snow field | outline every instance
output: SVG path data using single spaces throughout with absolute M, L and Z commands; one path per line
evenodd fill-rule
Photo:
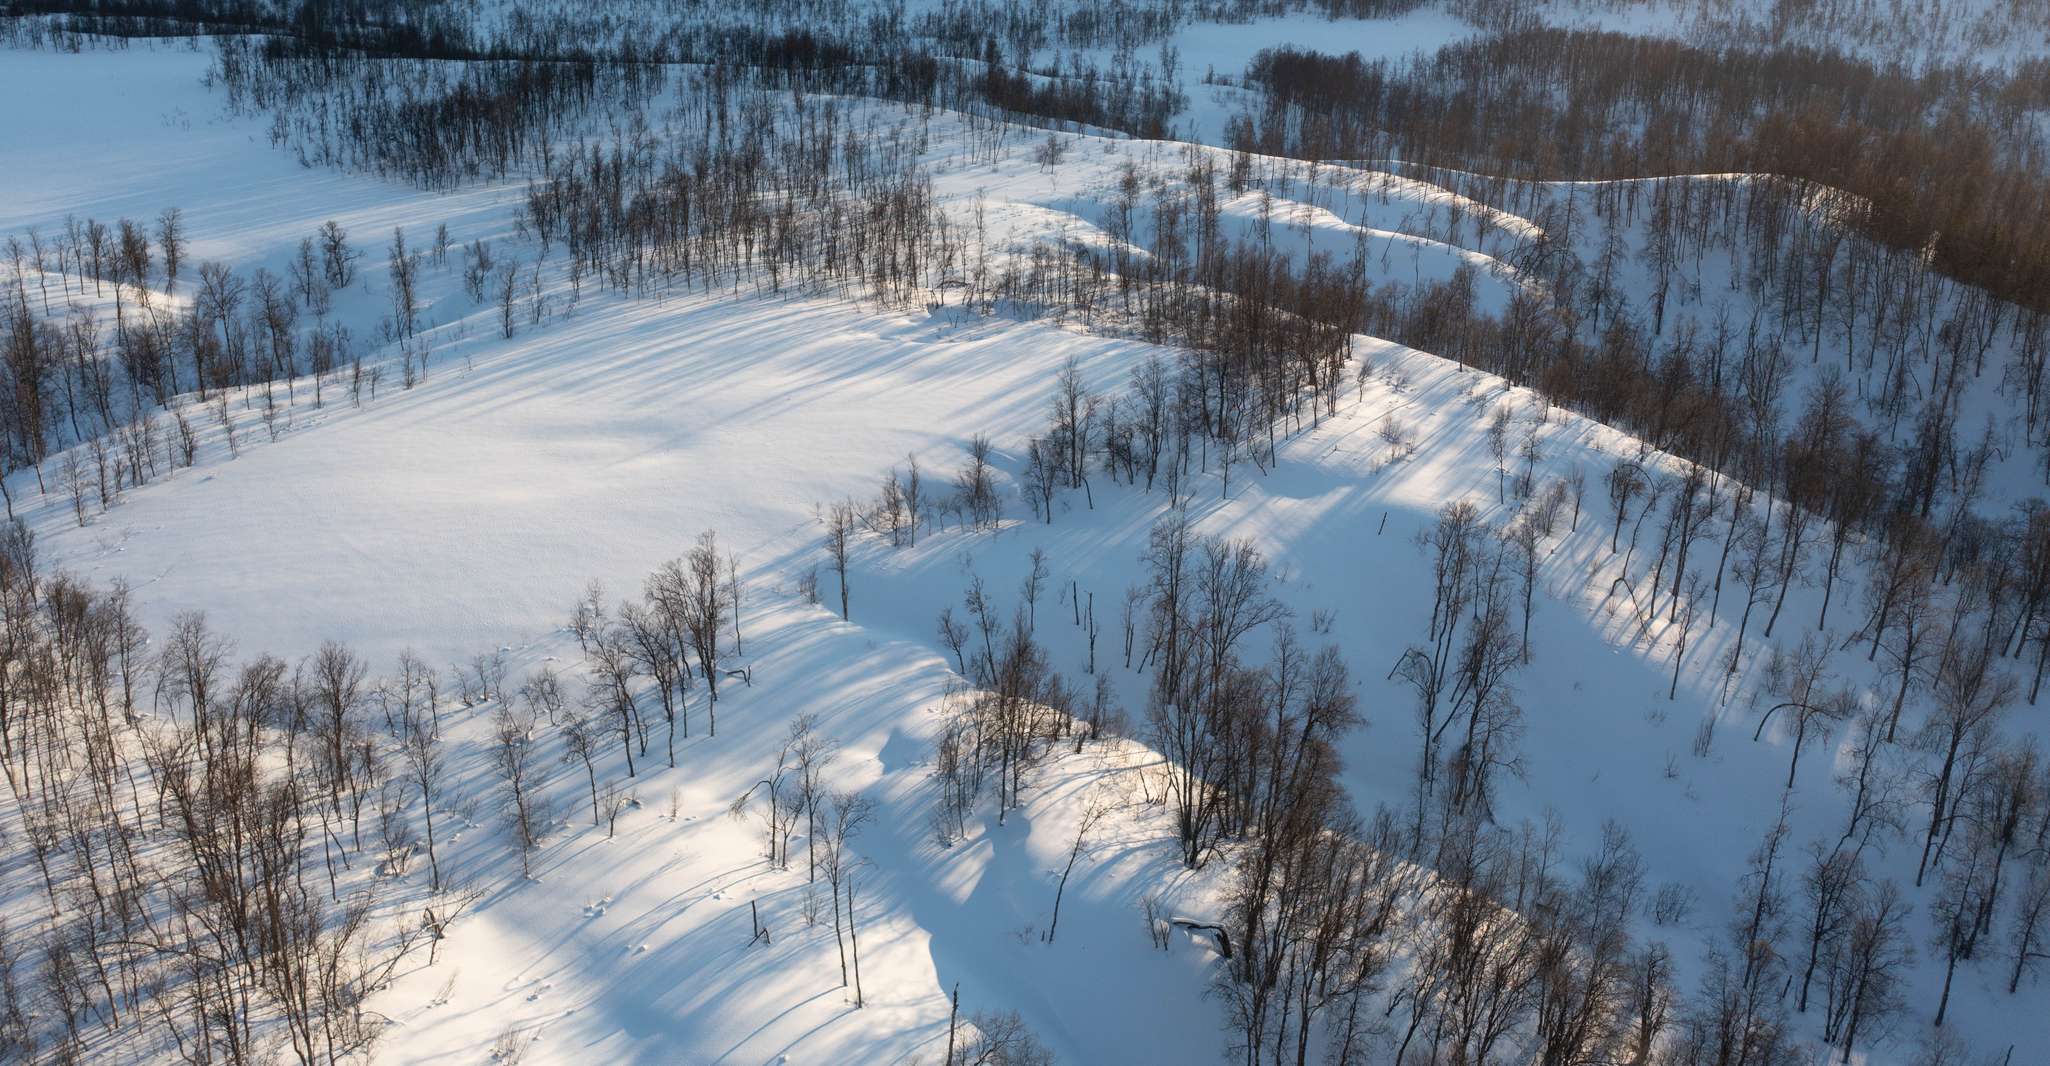
M 886 471 L 914 454 L 932 480 L 951 476 L 971 435 L 989 433 L 1009 475 L 1069 357 L 1097 392 L 1116 391 L 1152 348 L 1044 323 L 724 294 L 627 301 L 595 291 L 506 342 L 448 270 L 429 277 L 436 350 L 426 381 L 406 391 L 392 374 L 360 409 L 336 389 L 317 410 L 299 400 L 275 442 L 241 406 L 239 455 L 212 429 L 200 464 L 137 491 L 80 529 L 55 493 L 27 509 L 49 563 L 97 581 L 129 579 L 158 633 L 179 612 L 200 608 L 242 651 L 300 655 L 340 638 L 383 669 L 406 647 L 440 665 L 505 648 L 516 678 L 548 662 L 572 672 L 577 644 L 561 628 L 583 584 L 596 577 L 616 600 L 707 528 L 738 554 L 749 589 L 742 620 L 754 684 L 723 686 L 719 734 L 680 745 L 677 769 L 644 768 L 615 838 L 591 826 L 577 766 L 553 767 L 554 828 L 525 883 L 491 809 L 488 708 L 452 712 L 459 822 L 442 862 L 487 893 L 442 946 L 439 965 L 410 972 L 378 1001 L 393 1023 L 388 1061 L 478 1060 L 509 1026 L 530 1043 L 526 1062 L 935 1061 L 944 1042 L 949 990 L 960 984 L 964 1009 L 1018 1009 L 1066 1062 L 1210 1061 L 1221 1053 L 1208 947 L 1183 937 L 1163 956 L 1145 943 L 1136 901 L 1155 892 L 1196 913 L 1213 905 L 1223 863 L 1192 875 L 1175 861 L 1166 819 L 1137 782 L 1154 756 L 1132 741 L 1049 761 L 1020 810 L 943 849 L 928 824 L 931 732 L 951 680 L 932 622 L 975 572 L 1008 606 L 1036 546 L 1053 561 L 1052 596 L 1037 607 L 1058 670 L 1079 682 L 1086 653 L 1068 596 L 1094 594 L 1105 619 L 1132 581 L 1161 499 L 1107 484 L 1062 496 L 1052 523 L 1037 523 L 1014 494 L 1001 533 L 935 529 L 902 551 L 864 539 L 853 567 L 850 623 L 796 596 L 799 577 L 822 562 L 815 505 L 869 494 Z M 1576 856 L 1611 818 L 1628 827 L 1655 881 L 1685 885 L 1700 901 L 1687 925 L 1638 932 L 1674 941 L 1687 986 L 1724 915 L 1731 879 L 1778 807 L 1786 738 L 1750 743 L 1746 696 L 1721 705 L 1719 667 L 1736 612 L 1693 634 L 1676 701 L 1666 699 L 1674 636 L 1616 592 L 1600 476 L 1641 447 L 1620 432 L 1537 406 L 1530 395 L 1426 354 L 1361 337 L 1357 355 L 1378 367 L 1328 421 L 1285 442 L 1275 471 L 1235 470 L 1229 497 L 1204 478 L 1192 504 L 1202 533 L 1254 541 L 1306 640 L 1344 650 L 1369 724 L 1348 739 L 1346 781 L 1360 808 L 1404 798 L 1416 756 L 1408 692 L 1382 675 L 1425 625 L 1427 573 L 1412 539 L 1447 501 L 1468 499 L 1505 524 L 1484 439 L 1487 410 L 1503 402 L 1544 442 L 1539 484 L 1581 470 L 1592 483 L 1578 529 L 1547 541 L 1533 663 L 1518 676 L 1527 777 L 1504 786 L 1503 821 L 1557 817 Z M 184 207 L 198 259 L 279 267 L 297 239 L 331 216 L 360 236 L 367 282 L 337 305 L 337 318 L 375 320 L 383 239 L 402 224 L 418 246 L 437 223 L 532 254 L 510 235 L 510 186 L 439 195 L 297 167 L 247 122 L 220 118 L 198 80 L 203 54 L 139 48 L 90 56 L 0 53 L 0 96 L 31 103 L 0 115 L 0 144 L 29 146 L 0 177 L 0 232 Z M 839 745 L 832 783 L 873 797 L 879 813 L 857 844 L 865 1008 L 841 990 L 830 923 L 805 924 L 803 840 L 788 872 L 765 867 L 757 825 L 724 811 L 772 762 L 787 721 L 808 712 Z M 1492 302 L 1517 282 L 1499 260 L 1530 224 L 1508 218 L 1490 239 L 1447 234 L 1444 189 L 1408 181 L 1337 192 L 1274 198 L 1275 245 L 1343 254 L 1360 234 L 1394 248 L 1385 276 L 1404 281 L 1479 263 Z M 1180 150 L 1078 137 L 1069 163 L 1045 173 L 1016 150 L 995 166 L 929 153 L 953 202 L 987 201 L 994 244 L 1015 246 L 1063 226 L 1087 241 L 1122 162 Z M 2017 1015 L 1985 967 L 1962 975 L 1952 1016 L 1984 1048 L 2050 1046 L 2050 1022 Z M 1106 794 L 1119 805 L 1070 883 L 1056 942 L 1040 942 L 1057 874 L 1084 804 Z M 1803 759 L 1794 840 L 1831 833 L 1842 818 L 1828 754 Z M 1136 728 L 1144 682 L 1098 646 Z M 1782 642 L 1814 626 L 1819 592 L 1790 596 Z M 72 173 L 84 134 L 130 162 Z M 1394 460 L 1379 433 L 1394 418 L 1416 432 L 1415 454 Z M 1687 751 L 1703 716 L 1724 720 L 1706 760 Z M 1231 223 L 1256 240 L 1261 204 L 1232 202 Z M 1941 972 L 1924 960 L 1908 1000 L 1927 1004 Z M 1883 873 L 1912 878 L 1911 848 L 1896 846 Z M 772 929 L 769 945 L 749 945 L 749 903 Z M 1869 681 L 1857 655 L 1837 656 L 1846 678 Z

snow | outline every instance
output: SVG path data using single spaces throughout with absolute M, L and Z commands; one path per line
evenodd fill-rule
M 799 576 L 822 563 L 815 506 L 868 493 L 911 454 L 935 480 L 952 474 L 971 435 L 988 433 L 1008 473 L 1069 357 L 1097 391 L 1116 389 L 1153 348 L 1049 323 L 741 294 L 630 300 L 594 293 L 507 341 L 460 293 L 453 268 L 428 277 L 436 353 L 425 382 L 403 390 L 394 371 L 359 409 L 335 388 L 317 410 L 302 396 L 275 442 L 239 407 L 239 455 L 211 430 L 199 465 L 136 491 L 80 529 L 55 493 L 26 505 L 46 559 L 96 581 L 129 579 L 155 631 L 198 608 L 243 651 L 298 656 L 340 638 L 383 667 L 407 647 L 440 664 L 507 648 L 514 673 L 578 658 L 563 622 L 588 579 L 618 598 L 708 528 L 737 553 L 750 590 L 742 619 L 753 684 L 724 686 L 718 735 L 681 744 L 676 768 L 644 769 L 615 839 L 590 824 L 577 768 L 554 768 L 555 819 L 528 880 L 486 815 L 455 817 L 443 865 L 487 892 L 440 951 L 378 998 L 392 1025 L 385 1061 L 477 1060 L 509 1026 L 530 1042 L 526 1063 L 933 1061 L 944 1044 L 951 989 L 970 1009 L 1018 1009 L 1064 1061 L 1220 1061 L 1223 1045 L 1210 947 L 1180 935 L 1164 955 L 1145 942 L 1137 901 L 1154 892 L 1195 913 L 1211 908 L 1224 865 L 1190 873 L 1176 861 L 1164 812 L 1143 802 L 1137 782 L 1156 756 L 1130 741 L 1050 760 L 1009 819 L 941 848 L 928 821 L 930 737 L 953 676 L 932 625 L 976 572 L 1007 606 L 1036 546 L 1055 562 L 1039 621 L 1062 672 L 1080 679 L 1085 655 L 1068 589 L 1114 604 L 1132 581 L 1161 499 L 1103 484 L 1038 524 L 1014 495 L 1002 533 L 935 530 L 901 551 L 864 539 L 853 566 L 851 622 L 797 596 Z M 1598 487 L 1574 532 L 1547 543 L 1535 662 L 1516 679 L 1527 717 L 1526 780 L 1504 785 L 1503 821 L 1557 817 L 1575 856 L 1591 850 L 1606 819 L 1629 828 L 1655 881 L 1688 885 L 1701 899 L 1689 926 L 1638 931 L 1671 939 L 1690 975 L 1723 919 L 1731 882 L 1778 806 L 1787 740 L 1749 741 L 1752 708 L 1717 700 L 1733 609 L 1688 649 L 1677 701 L 1666 699 L 1673 636 L 1617 593 Z M 1332 610 L 1327 639 L 1346 651 L 1369 723 L 1346 743 L 1346 781 L 1361 808 L 1404 798 L 1414 757 L 1409 694 L 1382 675 L 1424 625 L 1426 575 L 1411 539 L 1447 501 L 1467 498 L 1503 522 L 1483 432 L 1490 404 L 1513 403 L 1521 433 L 1538 411 L 1529 395 L 1426 354 L 1361 337 L 1358 351 L 1382 370 L 1344 398 L 1338 415 L 1284 443 L 1276 471 L 1200 481 L 1193 512 L 1204 534 L 1250 538 L 1270 561 L 1299 630 Z M 436 223 L 510 248 L 512 184 L 440 194 L 298 166 L 251 122 L 224 118 L 201 81 L 204 52 L 138 47 L 83 55 L 0 51 L 0 138 L 0 233 L 183 207 L 198 259 L 280 267 L 298 239 L 332 216 L 374 250 L 396 224 L 420 241 Z M 758 828 L 724 810 L 772 762 L 786 722 L 805 712 L 840 744 L 832 784 L 869 794 L 880 811 L 857 844 L 864 1008 L 841 985 L 831 924 L 805 924 L 803 839 L 788 872 L 763 863 Z M 1444 232 L 1453 193 L 1417 180 L 1366 176 L 1337 192 L 1284 189 L 1271 202 L 1275 246 L 1302 253 L 1387 241 L 1386 277 L 1409 281 L 1477 263 L 1491 304 L 1522 283 L 1499 259 L 1531 226 L 1509 217 L 1485 240 Z M 1124 161 L 1172 160 L 1180 147 L 1085 138 L 1051 175 L 1020 158 L 972 165 L 939 143 L 927 158 L 956 205 L 987 197 L 994 241 L 1006 247 L 1060 228 L 1088 240 Z M 1961 974 L 1952 1023 L 1983 1049 L 2050 1047 L 2050 1018 L 2018 1011 L 1984 965 Z M 1539 481 L 1580 470 L 1592 481 L 1641 445 L 1615 430 L 1552 411 Z M 451 710 L 458 793 L 489 810 L 488 709 Z M 1087 797 L 1108 793 L 1118 806 L 1070 882 L 1055 943 L 1041 942 L 1057 876 Z M 1189 31 L 1184 63 L 1208 62 L 1324 28 L 1282 21 Z M 1794 840 L 1833 831 L 1842 814 L 1826 754 L 1804 759 Z M 1345 38 L 1406 50 L 1454 30 L 1440 14 Z M 336 315 L 368 323 L 380 307 L 375 254 Z M 1136 718 L 1141 682 L 1117 661 L 1108 627 L 1097 654 Z M 1377 433 L 1391 416 L 1411 423 L 1421 447 L 1393 463 Z M 1915 971 L 1910 1031 L 1924 1026 L 1939 968 Z M 1819 595 L 1790 596 L 1783 637 L 1813 625 Z M 1229 204 L 1230 224 L 1254 240 L 1264 206 L 1253 196 Z M 1703 716 L 1725 716 L 1715 750 L 1702 760 L 1687 749 Z M 750 903 L 773 932 L 768 945 L 750 943 Z M 1885 873 L 1901 879 L 1909 850 L 1896 846 Z M 1872 1061 L 1910 1062 L 1907 1039 Z M 1846 677 L 1866 679 L 1863 661 L 1838 656 Z
M 1743 47 L 1757 49 L 1793 46 L 1836 52 L 1884 67 L 1899 66 L 1914 72 L 1944 66 L 2012 72 L 2050 53 L 2050 26 L 2026 5 L 1982 0 L 1937 0 L 1912 6 L 1868 0 L 1797 11 L 1757 0 L 1547 0 L 1533 14 L 1548 25 L 1675 39 L 1706 47 Z
M 1396 18 L 1334 19 L 1311 13 L 1296 13 L 1231 23 L 1193 22 L 1181 26 L 1167 43 L 1177 52 L 1179 81 L 1191 107 L 1176 119 L 1182 136 L 1209 144 L 1225 143 L 1225 122 L 1258 98 L 1238 86 L 1253 59 L 1263 50 L 1291 45 L 1336 55 L 1357 52 L 1365 62 L 1398 61 L 1420 54 L 1427 56 L 1441 48 L 1477 36 L 1481 31 L 1448 11 L 1426 5 Z M 1115 58 L 1111 50 L 1084 50 L 1079 58 L 1108 68 Z
M 964 329 L 943 318 L 877 318 L 841 306 L 703 298 L 592 309 L 467 368 L 450 355 L 412 392 L 387 391 L 358 411 L 337 404 L 298 423 L 273 446 L 259 443 L 231 462 L 181 473 L 176 491 L 144 493 L 84 531 L 49 531 L 60 562 L 90 576 L 126 574 L 157 611 L 235 602 L 245 647 L 308 648 L 327 638 L 345 639 L 381 662 L 408 646 L 441 663 L 504 644 L 542 640 L 561 627 L 585 581 L 596 577 L 617 594 L 634 593 L 652 564 L 681 555 L 700 530 L 718 530 L 751 572 L 787 583 L 818 534 L 813 506 L 869 490 L 881 471 L 915 453 L 927 464 L 951 468 L 974 430 L 1019 431 L 1040 411 L 1032 392 L 1070 351 L 1108 362 L 1125 351 L 1043 329 L 1029 346 L 1000 331 Z

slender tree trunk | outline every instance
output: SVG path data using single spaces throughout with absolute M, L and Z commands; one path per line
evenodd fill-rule
M 957 981 L 952 991 L 946 1056 L 943 1062 L 943 1066 L 954 1066 L 957 1020 L 958 1022 L 959 990 Z
M 851 948 L 854 984 L 856 997 L 855 1004 L 858 1009 L 866 1005 L 862 991 L 860 974 L 857 925 L 854 912 L 855 904 L 855 893 L 853 880 L 850 875 L 847 882 L 847 909 L 848 935 Z

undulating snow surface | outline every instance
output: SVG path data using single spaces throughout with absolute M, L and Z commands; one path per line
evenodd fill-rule
M 732 293 L 627 300 L 595 289 L 507 341 L 448 269 L 428 277 L 435 347 L 425 380 L 406 390 L 392 368 L 360 407 L 331 385 L 316 408 L 302 385 L 274 441 L 247 396 L 234 399 L 239 455 L 209 419 L 199 464 L 138 490 L 79 528 L 61 494 L 11 482 L 49 562 L 93 580 L 128 579 L 157 632 L 181 611 L 200 610 L 244 652 L 301 657 L 329 638 L 348 642 L 383 670 L 407 647 L 440 665 L 505 648 L 516 678 L 547 663 L 574 674 L 578 644 L 562 627 L 588 580 L 619 598 L 708 529 L 736 554 L 748 589 L 740 620 L 751 684 L 727 683 L 714 737 L 699 717 L 673 768 L 643 765 L 615 838 L 590 824 L 580 769 L 554 766 L 555 824 L 527 881 L 494 818 L 457 809 L 441 862 L 487 893 L 425 966 L 378 997 L 391 1022 L 385 1062 L 478 1061 L 508 1024 L 533 1041 L 527 1062 L 936 1062 L 956 985 L 965 1009 L 1017 1009 L 1067 1062 L 1215 1062 L 1224 1055 L 1220 1004 L 1203 994 L 1219 963 L 1206 941 L 1179 935 L 1164 955 L 1145 941 L 1137 901 L 1158 893 L 1187 913 L 1211 914 L 1224 863 L 1192 874 L 1177 862 L 1165 813 L 1142 799 L 1151 754 L 1134 740 L 1052 759 L 1031 781 L 1024 808 L 943 849 L 931 829 L 928 772 L 936 713 L 954 676 L 933 618 L 979 574 L 1008 613 L 1034 547 L 1052 562 L 1036 625 L 1062 673 L 1082 679 L 1088 653 L 1072 596 L 1094 597 L 1104 619 L 1134 581 L 1161 498 L 1110 485 L 1062 496 L 1051 523 L 1036 522 L 1012 490 L 1002 532 L 935 529 L 904 550 L 865 538 L 852 563 L 850 621 L 837 618 L 816 507 L 865 495 L 912 455 L 933 480 L 952 476 L 972 435 L 988 433 L 1010 478 L 1068 358 L 1099 393 L 1120 389 L 1152 348 L 1051 323 Z M 1416 754 L 1410 692 L 1383 676 L 1426 624 L 1429 575 L 1413 539 L 1448 501 L 1467 499 L 1506 522 L 1484 436 L 1488 409 L 1503 402 L 1542 443 L 1539 481 L 1582 471 L 1591 485 L 1578 528 L 1547 540 L 1533 664 L 1518 675 L 1527 775 L 1503 785 L 1502 820 L 1559 818 L 1573 856 L 1592 850 L 1607 819 L 1630 830 L 1655 882 L 1684 884 L 1701 900 L 1686 926 L 1639 930 L 1673 942 L 1689 989 L 1746 857 L 1777 810 L 1789 749 L 1773 729 L 1753 744 L 1748 671 L 1726 704 L 1720 665 L 1741 597 L 1726 595 L 1714 630 L 1697 629 L 1669 701 L 1675 635 L 1618 588 L 1599 479 L 1637 443 L 1430 355 L 1361 337 L 1356 353 L 1378 369 L 1343 394 L 1337 415 L 1281 444 L 1278 468 L 1199 481 L 1191 507 L 1204 534 L 1249 538 L 1271 562 L 1298 629 L 1345 652 L 1368 723 L 1347 741 L 1345 779 L 1362 809 L 1405 799 Z M 142 46 L 104 53 L 0 52 L 0 234 L 182 207 L 200 259 L 279 269 L 299 239 L 334 217 L 374 249 L 400 224 L 419 241 L 445 221 L 458 241 L 490 236 L 512 249 L 513 184 L 441 194 L 299 166 L 252 122 L 227 119 L 202 83 L 204 52 Z M 1228 224 L 1298 255 L 1370 242 L 1387 278 L 1409 282 L 1479 264 L 1483 302 L 1500 307 L 1523 280 L 1501 262 L 1530 224 L 1506 217 L 1487 238 L 1446 230 L 1448 192 L 1420 181 L 1328 167 L 1322 189 L 1232 201 Z M 803 713 L 841 745 L 830 778 L 880 805 L 855 848 L 864 1009 L 843 989 L 832 927 L 805 923 L 806 862 L 769 870 L 754 819 L 727 817 L 727 805 L 768 769 L 790 719 Z M 993 240 L 1089 236 L 1125 161 L 1174 158 L 1181 148 L 1075 137 L 1068 161 L 1046 173 L 1020 145 L 994 166 L 929 151 L 944 196 L 987 200 Z M 2050 1020 L 1975 966 L 1953 994 L 1952 1023 L 1984 1050 L 2014 1045 L 2018 1064 L 2050 1046 Z M 1803 759 L 1793 839 L 1832 833 L 1842 818 L 1827 751 Z M 484 710 L 450 710 L 459 793 L 490 807 Z M 1070 882 L 1055 942 L 1042 941 L 1076 820 L 1093 795 L 1118 804 Z M 334 311 L 369 341 L 383 286 L 375 258 Z M 1305 32 L 1291 21 L 1205 29 L 1222 57 Z M 1136 723 L 1144 694 L 1107 627 L 1096 656 Z M 1403 52 L 1450 29 L 1428 19 L 1361 38 Z M 1788 599 L 1782 642 L 1814 628 L 1821 597 L 1806 588 Z M 1925 960 L 1909 990 L 1910 1027 L 1922 1026 L 1942 972 Z M 1394 420 L 1414 430 L 1415 454 L 1394 457 L 1381 433 Z M 1723 721 L 1706 759 L 1688 750 L 1705 715 Z M 1912 848 L 1895 847 L 1884 874 L 1912 880 Z M 797 584 L 817 566 L 826 603 L 806 604 Z M 772 931 L 769 945 L 750 944 L 752 905 Z M 1844 654 L 1844 677 L 1869 681 L 1861 655 Z M 2027 457 L 2003 491 L 2027 491 Z

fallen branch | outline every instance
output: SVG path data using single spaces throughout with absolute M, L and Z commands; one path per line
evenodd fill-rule
M 1221 956 L 1228 961 L 1233 957 L 1229 933 L 1222 925 L 1204 923 L 1182 918 L 1169 918 L 1171 925 L 1193 931 L 1207 931 L 1213 934 L 1216 938 Z

